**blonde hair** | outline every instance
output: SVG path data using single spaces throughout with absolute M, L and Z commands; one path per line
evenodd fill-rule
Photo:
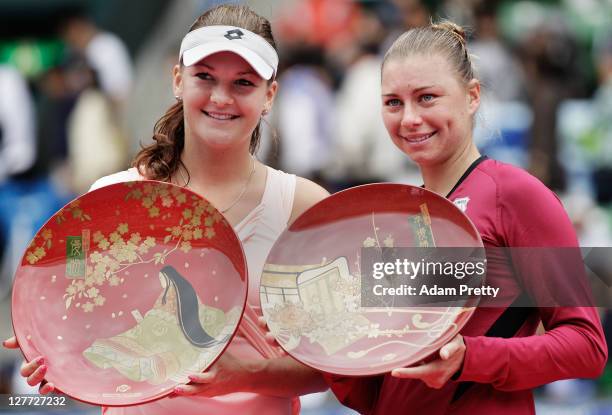
M 474 78 L 474 71 L 469 53 L 467 47 L 467 42 L 465 30 L 460 26 L 448 20 L 444 20 L 437 23 L 432 23 L 428 26 L 410 29 L 399 37 L 392 45 L 386 53 L 383 59 L 382 68 L 389 59 L 402 58 L 418 54 L 423 54 L 428 55 L 435 54 L 439 54 L 445 57 L 455 70 L 462 81 L 466 84 Z

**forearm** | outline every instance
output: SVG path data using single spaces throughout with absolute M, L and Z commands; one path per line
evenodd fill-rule
M 555 309 L 555 314 L 563 315 L 565 324 L 559 325 L 549 329 L 546 334 L 508 339 L 483 337 L 466 337 L 466 354 L 463 368 L 459 377 L 459 381 L 472 381 L 482 383 L 490 383 L 499 390 L 510 391 L 531 388 L 560 379 L 595 377 L 599 376 L 607 360 L 607 348 L 594 309 L 582 308 Z
M 250 392 L 279 397 L 292 397 L 326 390 L 328 387 L 321 373 L 300 363 L 288 356 L 284 356 L 278 358 L 255 361 L 247 363 L 248 379 L 248 388 Z

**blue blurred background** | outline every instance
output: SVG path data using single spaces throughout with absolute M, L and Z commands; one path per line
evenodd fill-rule
M 332 192 L 354 185 L 377 181 L 392 181 L 420 185 L 416 167 L 390 143 L 380 117 L 380 57 L 398 35 L 409 28 L 427 24 L 431 18 L 450 18 L 470 29 L 470 50 L 485 91 L 474 136 L 484 154 L 528 169 L 559 195 L 575 224 L 582 246 L 612 246 L 612 0 L 489 1 L 475 0 L 254 0 L 244 2 L 271 20 L 280 51 L 279 96 L 265 126 L 265 138 L 257 156 L 273 166 L 315 180 Z M 47 218 L 72 198 L 85 192 L 98 177 L 126 168 L 141 144 L 149 144 L 154 123 L 172 102 L 171 67 L 176 63 L 180 41 L 195 18 L 209 7 L 227 2 L 199 0 L 0 0 L 0 317 L 0 338 L 10 336 L 10 290 L 13 274 L 30 239 Z M 612 369 L 608 369 L 600 379 L 559 381 L 536 390 L 538 414 L 612 414 Z M 0 394 L 32 392 L 16 373 L 21 355 L 0 349 Z M 303 414 L 348 414 L 329 393 L 310 395 L 303 399 Z M 100 413 L 98 408 L 84 406 L 70 409 L 71 413 Z M 608 310 L 601 310 L 605 326 L 612 325 Z M 612 329 L 606 328 L 610 345 Z

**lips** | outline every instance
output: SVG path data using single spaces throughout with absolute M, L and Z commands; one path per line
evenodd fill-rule
M 420 143 L 425 141 L 432 137 L 432 136 L 436 134 L 437 130 L 432 132 L 423 134 L 418 134 L 400 135 L 401 138 L 410 143 Z
M 235 119 L 239 117 L 238 115 L 233 115 L 235 114 L 216 112 L 206 111 L 202 110 L 202 113 L 211 118 L 220 121 L 226 121 Z

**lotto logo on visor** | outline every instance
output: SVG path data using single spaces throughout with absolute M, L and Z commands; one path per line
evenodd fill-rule
M 190 66 L 215 53 L 222 52 L 229 52 L 236 53 L 249 63 L 254 70 L 264 79 L 270 80 L 276 72 L 278 65 L 278 56 L 273 46 L 262 37 L 246 29 L 230 26 L 207 26 L 189 32 L 184 38 L 181 44 L 180 59 L 185 66 Z
M 239 29 L 232 29 L 234 30 L 227 31 L 227 32 L 224 37 L 230 40 L 241 39 L 244 35 L 244 33 Z

